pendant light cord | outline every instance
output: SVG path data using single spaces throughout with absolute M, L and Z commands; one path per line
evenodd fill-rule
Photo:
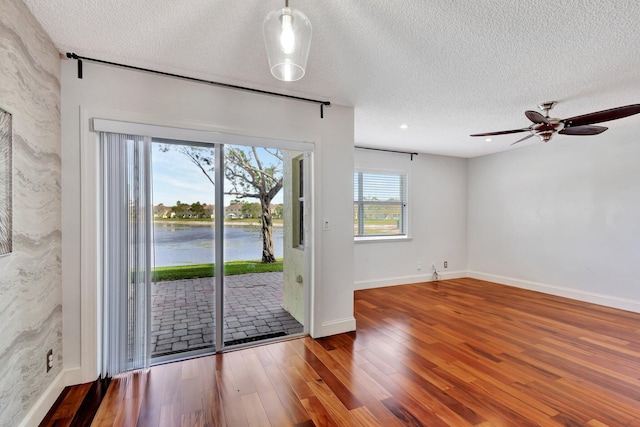
M 320 117 L 324 119 L 324 106 L 331 106 L 331 102 L 273 92 L 247 87 L 202 79 L 166 72 L 145 68 L 87 57 L 76 55 L 78 54 L 66 52 L 66 57 L 70 59 L 77 60 L 78 72 L 78 78 L 83 79 L 83 61 L 98 63 L 138 71 L 169 77 L 205 84 L 236 90 L 256 93 L 264 95 L 286 98 L 304 102 L 314 103 L 320 105 Z

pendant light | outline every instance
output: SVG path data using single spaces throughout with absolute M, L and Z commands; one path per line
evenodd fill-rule
M 311 23 L 305 15 L 298 10 L 290 8 L 286 0 L 284 8 L 274 10 L 266 16 L 263 25 L 264 38 L 271 72 L 274 77 L 283 81 L 298 81 L 304 76 L 311 41 L 312 31 Z

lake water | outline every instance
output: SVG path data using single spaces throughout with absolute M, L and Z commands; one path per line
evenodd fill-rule
M 154 224 L 155 256 L 155 266 L 167 266 L 210 263 L 214 263 L 214 225 Z M 262 243 L 261 228 L 252 226 L 224 226 L 224 261 L 247 260 L 260 260 L 262 256 Z M 279 258 L 283 256 L 283 227 L 273 227 L 273 235 L 275 256 Z

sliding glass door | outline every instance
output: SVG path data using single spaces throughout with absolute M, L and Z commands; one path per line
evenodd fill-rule
M 133 263 L 115 259 L 105 263 L 105 271 L 110 271 L 117 262 L 121 264 L 122 277 L 105 280 L 105 289 L 117 289 L 125 276 L 142 281 L 146 292 L 144 301 L 131 304 L 132 297 L 121 295 L 104 301 L 109 306 L 126 305 L 129 318 L 146 320 L 127 326 L 124 341 L 145 343 L 137 348 L 152 364 L 304 333 L 308 298 L 306 265 L 310 248 L 305 223 L 309 224 L 307 202 L 310 191 L 309 181 L 304 178 L 310 168 L 311 152 L 290 150 L 285 147 L 193 142 L 173 139 L 141 137 L 146 141 L 146 158 L 138 165 L 131 168 L 124 156 L 113 163 L 123 162 L 131 179 L 144 179 L 147 184 L 146 215 L 135 218 L 146 232 L 140 240 L 130 244 L 128 251 L 146 262 Z M 131 236 L 133 228 L 124 224 L 132 221 L 131 198 L 121 194 L 114 196 L 110 188 L 105 188 L 105 194 L 122 199 L 118 206 L 105 198 L 104 207 L 111 206 L 108 216 L 120 218 L 114 229 L 122 228 L 121 235 Z M 122 244 L 108 237 L 112 231 L 105 231 L 105 253 L 120 254 Z M 116 178 L 120 169 L 109 166 L 112 173 L 104 178 L 105 182 Z M 105 351 L 120 352 L 117 345 L 105 345 Z M 105 329 L 105 338 L 113 331 Z M 130 364 L 119 370 L 136 367 Z M 109 354 L 105 359 L 116 357 Z
M 214 173 L 215 169 L 215 146 L 171 140 L 154 139 L 152 144 L 153 216 L 155 271 L 151 300 L 151 355 L 154 360 L 170 359 L 187 354 L 196 354 L 215 351 L 216 319 L 215 288 L 216 265 L 215 258 L 216 239 L 215 226 L 216 222 L 215 207 L 216 190 Z

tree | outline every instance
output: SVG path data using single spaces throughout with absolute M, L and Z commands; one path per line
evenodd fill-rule
M 243 217 L 248 218 L 256 218 L 260 217 L 261 213 L 261 207 L 260 203 L 244 203 L 241 210 Z
M 274 253 L 273 237 L 273 225 L 270 207 L 271 202 L 282 188 L 283 182 L 282 166 L 283 159 L 281 150 L 251 147 L 241 147 L 225 146 L 225 177 L 231 184 L 232 189 L 223 194 L 235 196 L 239 202 L 246 198 L 254 198 L 259 200 L 263 242 L 262 263 L 271 263 L 276 261 Z M 181 146 L 175 146 L 177 151 L 186 156 L 206 177 L 215 188 L 214 172 L 215 168 L 214 157 L 214 150 L 209 147 Z M 166 152 L 173 146 L 167 145 L 161 150 Z
M 225 169 L 225 176 L 232 185 L 232 190 L 224 194 L 233 195 L 241 199 L 248 198 L 256 198 L 260 201 L 261 210 L 263 247 L 262 256 L 262 263 L 270 263 L 275 262 L 273 239 L 273 224 L 270 206 L 272 200 L 282 188 L 283 184 L 282 163 L 283 163 L 282 152 L 278 150 L 261 149 L 261 154 L 256 147 L 249 147 L 245 149 L 234 147 L 225 147 L 225 151 L 227 163 Z M 270 156 L 270 163 L 260 158 L 262 154 Z
M 186 213 L 189 208 L 189 205 L 185 203 L 181 203 L 178 199 L 175 206 L 171 208 L 171 211 L 175 213 L 175 215 L 179 217 L 183 217 Z
M 190 205 L 190 211 L 194 214 L 195 214 L 197 218 L 201 218 L 204 217 L 205 212 L 204 211 L 204 205 L 203 205 L 198 201 Z

